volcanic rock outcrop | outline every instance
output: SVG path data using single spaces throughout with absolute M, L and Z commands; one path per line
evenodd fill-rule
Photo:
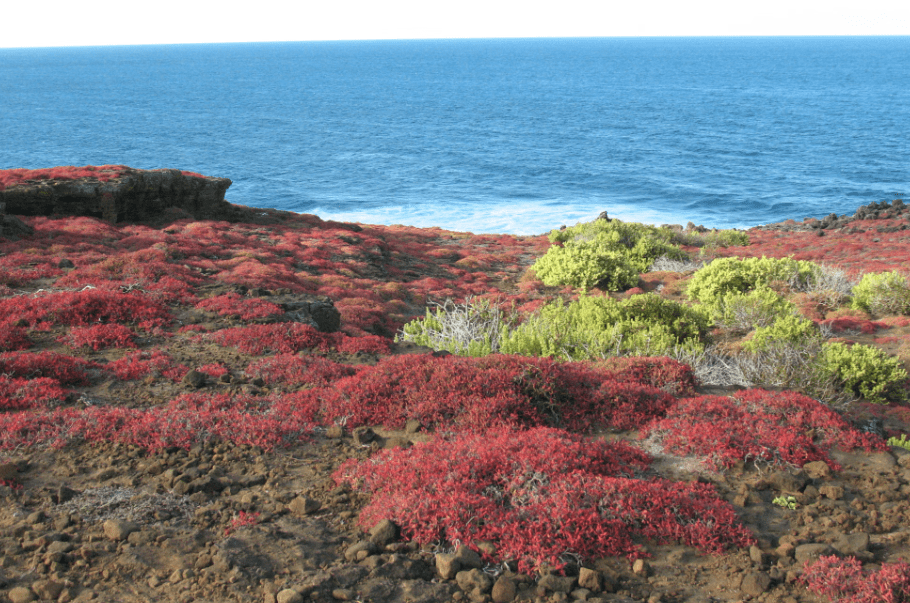
M 0 204 L 5 204 L 6 214 L 29 216 L 43 215 L 86 216 L 100 218 L 110 223 L 129 221 L 141 221 L 159 218 L 167 208 L 178 208 L 198 219 L 223 217 L 231 207 L 224 199 L 225 192 L 232 183 L 230 179 L 191 175 L 175 169 L 143 170 L 123 167 L 116 176 L 105 181 L 94 177 L 85 177 L 74 179 L 58 179 L 22 180 L 0 191 Z

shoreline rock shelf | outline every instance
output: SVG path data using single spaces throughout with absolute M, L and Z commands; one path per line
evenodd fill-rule
M 0 191 L 0 204 L 5 205 L 6 214 L 29 216 L 88 216 L 102 219 L 112 224 L 125 221 L 140 221 L 158 218 L 169 208 L 178 208 L 198 219 L 223 217 L 230 207 L 223 197 L 231 184 L 231 179 L 193 175 L 175 169 L 143 170 L 123 167 L 116 176 L 107 179 L 91 176 L 72 179 L 51 178 L 19 181 Z

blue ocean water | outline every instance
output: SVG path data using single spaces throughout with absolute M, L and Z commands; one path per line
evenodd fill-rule
M 537 233 L 595 217 L 601 210 L 625 220 L 743 227 L 785 219 L 849 212 L 866 202 L 910 197 L 910 37 L 769 38 L 638 38 L 320 42 L 32 49 L 0 49 L 0 168 L 119 163 L 141 168 L 175 167 L 233 179 L 228 201 L 316 214 L 324 218 L 380 224 L 398 223 L 479 232 Z

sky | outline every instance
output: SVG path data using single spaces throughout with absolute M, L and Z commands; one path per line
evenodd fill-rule
M 729 0 L 452 0 L 230 0 L 219 2 L 191 0 L 157 0 L 153 3 L 125 2 L 121 0 L 34 0 L 8 3 L 4 8 L 4 27 L 0 28 L 0 48 L 69 46 L 327 40 L 538 37 L 825 35 L 910 35 L 910 3 L 905 0 L 764 0 L 760 2 L 736 2 Z

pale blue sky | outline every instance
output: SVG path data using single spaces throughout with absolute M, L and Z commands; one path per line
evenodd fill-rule
M 4 6 L 4 26 L 0 31 L 0 47 L 68 46 L 138 44 L 423 38 L 514 37 L 765 35 L 910 35 L 910 2 L 903 0 L 765 0 L 761 2 L 735 2 L 728 0 L 560 0 L 464 0 L 444 2 L 428 0 L 271 0 L 204 2 L 193 0 L 157 0 L 153 3 L 131 3 L 120 0 L 32 0 Z

